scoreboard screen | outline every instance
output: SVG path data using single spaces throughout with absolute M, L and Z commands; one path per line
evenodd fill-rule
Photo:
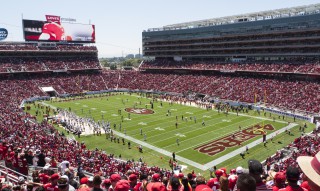
M 47 21 L 29 20 L 23 20 L 23 27 L 24 37 L 26 41 L 65 41 L 72 42 L 91 43 L 95 43 L 95 25 L 83 24 L 73 23 L 69 23 L 51 22 Z

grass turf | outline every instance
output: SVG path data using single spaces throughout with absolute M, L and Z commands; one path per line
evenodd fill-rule
M 59 108 L 70 109 L 79 116 L 85 116 L 94 118 L 94 120 L 101 120 L 110 121 L 112 130 L 115 123 L 116 125 L 116 131 L 120 131 L 119 126 L 121 122 L 121 132 L 126 131 L 127 135 L 139 140 L 143 141 L 146 133 L 147 143 L 166 150 L 170 152 L 174 152 L 178 155 L 201 164 L 205 164 L 238 148 L 238 146 L 231 147 L 213 156 L 198 152 L 194 148 L 238 131 L 240 125 L 243 129 L 258 124 L 271 124 L 277 130 L 286 126 L 286 123 L 275 122 L 266 119 L 270 116 L 263 119 L 254 118 L 260 115 L 251 110 L 246 116 L 238 116 L 234 114 L 226 115 L 213 110 L 208 111 L 204 109 L 190 106 L 189 104 L 175 104 L 171 105 L 167 102 L 161 101 L 154 102 L 154 113 L 145 115 L 128 113 L 124 110 L 127 108 L 133 108 L 135 103 L 137 108 L 145 108 L 150 109 L 150 99 L 135 94 L 131 95 L 125 94 L 115 94 L 110 96 L 60 102 L 45 102 Z M 156 165 L 165 168 L 169 168 L 168 162 L 170 158 L 145 147 L 143 153 L 138 152 L 136 143 L 132 143 L 132 149 L 128 149 L 126 145 L 122 145 L 122 142 L 118 143 L 111 142 L 103 136 L 88 135 L 79 137 L 73 136 L 79 141 L 84 141 L 89 149 L 93 149 L 98 148 L 126 159 L 132 159 L 136 160 L 141 158 L 150 165 Z M 246 163 L 248 158 L 254 158 L 261 161 L 272 155 L 278 150 L 291 142 L 300 135 L 299 128 L 297 125 L 291 131 L 293 135 L 284 134 L 280 134 L 275 137 L 273 143 L 269 142 L 266 148 L 261 144 L 249 149 L 249 154 L 246 154 L 246 159 L 237 156 L 230 158 L 217 166 L 220 167 L 234 168 L 238 166 L 248 167 Z M 194 169 L 208 177 L 208 171 L 204 172 L 186 163 L 188 172 Z M 242 143 L 243 146 L 257 139 L 261 139 L 261 135 Z M 37 103 L 31 108 L 31 113 L 35 113 L 36 109 Z M 305 123 L 302 121 L 296 121 L 301 125 Z M 278 118 L 278 116 L 272 114 L 272 117 Z M 179 137 L 179 147 L 176 141 Z M 203 120 L 206 126 L 201 125 Z M 143 135 L 139 134 L 142 128 Z M 307 132 L 312 130 L 312 128 L 308 128 Z M 287 120 L 292 122 L 292 119 L 288 118 Z M 117 111 L 121 109 L 121 114 Z M 182 116 L 187 120 L 182 120 Z M 41 114 L 38 119 L 41 120 Z M 196 122 L 193 120 L 196 116 Z M 65 131 L 60 128 L 59 131 Z M 176 129 L 176 122 L 178 125 Z

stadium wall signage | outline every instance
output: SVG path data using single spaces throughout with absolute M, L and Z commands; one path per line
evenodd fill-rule
M 8 31 L 4 28 L 0 28 L 0 41 L 6 39 L 8 35 Z
M 46 17 L 47 22 L 58 22 L 56 23 L 61 24 L 60 21 L 60 16 L 50 15 L 45 15 Z
M 260 125 L 255 125 L 255 126 L 244 129 L 238 132 L 221 138 L 213 141 L 204 145 L 198 147 L 193 150 L 212 156 L 223 151 L 227 148 L 228 148 L 240 145 L 244 142 L 250 139 L 254 138 L 258 136 L 265 135 L 266 133 L 265 129 L 266 130 L 274 130 L 273 126 L 269 124 L 263 126 L 262 128 Z

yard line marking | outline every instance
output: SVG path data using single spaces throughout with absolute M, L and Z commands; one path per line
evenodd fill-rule
M 167 126 L 168 129 L 170 126 L 174 126 L 174 123 L 173 123 L 169 121 L 169 122 L 161 123 L 162 126 Z M 209 120 L 205 122 L 209 122 L 214 121 L 223 117 L 225 116 L 222 116 L 218 118 L 214 118 L 210 120 Z M 190 126 L 186 126 L 182 128 L 179 128 L 179 130 L 190 129 Z M 160 124 L 155 124 L 147 127 L 149 130 L 150 126 L 151 128 Z M 192 123 L 191 128 L 195 127 L 195 124 L 192 120 Z M 166 132 L 176 131 L 176 129 L 173 130 L 167 131 Z M 151 130 L 146 132 L 150 133 L 148 132 L 152 132 L 155 130 Z M 185 123 L 185 121 L 180 121 L 179 119 L 179 123 L 181 122 Z M 162 135 L 160 134 L 155 134 L 155 136 Z M 150 123 L 154 122 L 156 121 L 150 121 Z M 133 135 L 137 135 L 140 133 L 137 133 Z M 215 116 L 219 114 L 217 114 L 212 115 Z M 170 125 L 165 125 L 168 124 L 169 124 L 170 123 Z M 216 124 L 218 123 L 213 123 Z
M 166 130 L 160 127 L 158 127 L 154 129 L 161 131 L 162 131 Z
M 130 136 L 125 135 L 122 133 L 115 131 L 113 131 L 115 135 L 116 134 L 118 136 L 126 138 L 126 139 L 136 143 L 136 144 L 141 145 L 144 147 L 148 148 L 154 151 L 156 151 L 171 158 L 172 157 L 172 153 L 166 150 L 157 147 L 147 143 L 143 141 L 138 140 Z M 205 170 L 203 165 L 193 161 L 180 156 L 176 155 L 176 159 L 194 167 L 195 167 L 204 171 Z
M 188 133 L 200 130 L 201 129 L 209 128 L 209 126 L 202 126 L 199 128 L 197 128 L 190 131 L 184 132 L 187 133 Z M 187 128 L 190 129 L 190 127 L 184 127 L 186 128 L 175 129 L 168 132 L 175 131 L 180 131 Z M 154 142 L 152 143 L 157 143 L 162 141 L 167 140 L 173 137 L 168 137 L 170 138 L 162 139 L 159 141 Z M 222 121 L 221 123 L 220 119 L 218 123 L 211 124 L 211 127 L 218 124 L 223 123 Z M 231 124 L 231 125 L 222 127 L 217 129 L 217 130 L 228 127 L 232 125 L 234 125 L 235 124 Z M 250 120 L 253 120 L 249 118 L 250 119 L 247 119 L 237 122 L 238 123 Z M 190 138 L 193 139 L 199 136 L 203 136 L 201 135 L 200 135 Z M 157 136 L 162 134 L 156 134 L 158 135 L 154 135 Z M 216 119 L 213 119 L 214 122 Z M 200 123 L 197 125 L 201 125 Z M 169 145 L 165 147 L 171 146 Z M 218 119 L 220 118 L 216 118 Z M 154 137 L 153 135 L 152 137 Z M 190 140 L 189 138 L 188 140 Z
M 178 133 L 176 134 L 175 135 L 175 136 L 182 137 L 186 137 L 184 134 Z

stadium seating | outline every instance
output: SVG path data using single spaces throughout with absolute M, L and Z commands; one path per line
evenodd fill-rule
M 11 155 L 12 151 L 22 152 L 21 157 L 25 156 L 30 165 L 33 163 L 29 159 L 39 152 L 43 153 L 45 157 L 55 157 L 56 162 L 69 161 L 71 167 L 77 167 L 80 160 L 82 164 L 82 170 L 95 174 L 110 176 L 114 173 L 118 173 L 122 175 L 127 174 L 127 172 L 151 175 L 158 173 L 164 175 L 161 177 L 169 177 L 172 175 L 170 170 L 164 169 L 154 166 L 148 166 L 145 163 L 119 160 L 111 153 L 106 153 L 99 150 L 90 151 L 86 149 L 85 145 L 60 135 L 56 129 L 50 124 L 46 122 L 35 123 L 35 117 L 28 114 L 24 115 L 18 107 L 22 99 L 29 97 L 46 95 L 37 87 L 51 85 L 59 91 L 74 93 L 85 90 L 98 90 L 118 87 L 125 87 L 135 89 L 153 89 L 178 91 L 187 91 L 189 87 L 193 90 L 202 90 L 203 86 L 198 86 L 202 80 L 214 82 L 216 89 L 225 96 L 228 96 L 230 92 L 223 92 L 223 85 L 227 82 L 229 86 L 239 92 L 247 92 L 239 88 L 247 84 L 271 84 L 279 88 L 284 85 L 288 86 L 282 93 L 293 88 L 288 82 L 270 81 L 263 79 L 248 79 L 205 76 L 151 74 L 142 74 L 138 72 L 124 71 L 116 71 L 109 72 L 105 71 L 101 74 L 83 75 L 62 75 L 54 77 L 40 74 L 35 76 L 13 77 L 0 81 L 0 87 L 1 91 L 0 98 L 0 123 L 1 141 L 6 143 L 8 149 L 1 152 L 2 157 L 7 157 L 6 161 L 6 165 L 21 172 L 21 168 L 14 166 L 14 159 L 9 160 Z M 294 142 L 282 150 L 292 151 L 289 155 L 281 155 L 282 151 L 277 152 L 275 156 L 271 157 L 266 160 L 266 165 L 275 170 L 285 170 L 289 165 L 297 166 L 296 159 L 299 156 L 314 156 L 319 149 L 320 144 L 317 135 L 320 131 L 316 130 L 310 135 L 299 137 Z M 302 84 L 298 83 L 297 90 L 309 85 L 310 89 L 317 89 L 308 84 Z M 180 82 L 183 77 L 188 83 Z M 143 80 L 151 83 L 142 85 Z M 281 99 L 289 99 L 289 96 Z M 103 82 L 102 78 L 107 82 Z M 68 152 L 71 150 L 75 152 Z
M 320 149 L 320 143 L 318 140 L 318 134 L 320 133 L 320 129 L 315 129 L 310 135 L 302 136 L 296 139 L 295 140 L 295 141 L 284 148 L 280 150 L 272 157 L 267 158 L 266 160 L 266 164 L 274 169 L 278 171 L 284 171 L 286 170 L 288 166 L 294 166 L 298 167 L 297 158 L 300 156 L 315 156 Z
M 320 74 L 320 65 L 318 61 L 309 62 L 299 61 L 277 61 L 255 62 L 251 61 L 241 62 L 217 62 L 209 61 L 211 62 L 199 61 L 183 61 L 179 62 L 164 60 L 157 61 L 145 61 L 140 67 L 140 69 L 178 69 L 201 70 L 214 70 L 227 72 L 228 71 L 241 71 L 260 72 L 283 73 L 289 72 L 292 73 L 303 73 L 307 74 L 309 73 L 316 74 Z
M 26 43 L 19 43 L 15 44 L 8 44 L 0 45 L 0 52 L 6 56 L 0 56 L 0 72 L 3 73 L 31 72 L 52 71 L 61 70 L 80 70 L 99 69 L 101 68 L 96 54 L 97 50 L 95 46 L 69 45 L 53 45 Z M 83 53 L 85 54 L 78 54 Z
M 11 155 L 16 151 L 21 152 L 27 156 L 29 150 L 32 158 L 38 149 L 47 157 L 55 156 L 56 162 L 69 161 L 71 167 L 77 167 L 80 161 L 84 171 L 95 174 L 101 174 L 108 176 L 114 173 L 125 174 L 132 172 L 139 174 L 146 174 L 151 176 L 155 173 L 163 174 L 163 177 L 171 177 L 171 170 L 150 166 L 145 163 L 119 160 L 112 153 L 108 153 L 98 150 L 93 151 L 86 149 L 85 145 L 60 135 L 56 129 L 49 123 L 43 122 L 39 124 L 35 122 L 35 117 L 24 113 L 19 107 L 23 99 L 27 98 L 48 95 L 39 88 L 52 86 L 59 94 L 76 94 L 81 92 L 123 88 L 128 89 L 150 90 L 181 93 L 200 93 L 224 99 L 251 103 L 255 101 L 262 103 L 266 101 L 267 107 L 275 107 L 287 110 L 317 113 L 320 111 L 319 82 L 315 81 L 257 76 L 190 73 L 169 73 L 161 70 L 157 72 L 125 71 L 112 71 L 104 70 L 93 73 L 87 73 L 86 70 L 100 68 L 97 56 L 56 56 L 55 51 L 69 52 L 96 51 L 96 47 L 84 46 L 70 46 L 60 45 L 52 48 L 45 48 L 32 45 L 1 45 L 0 51 L 26 52 L 30 51 L 35 52 L 31 57 L 18 56 L 0 57 L 0 72 L 5 74 L 12 73 L 14 75 L 0 75 L 0 125 L 1 141 L 6 143 L 8 150 L 1 149 L 1 157 L 6 158 L 6 166 L 22 172 L 15 164 Z M 199 62 L 187 61 L 178 63 L 171 61 L 165 60 L 161 61 L 145 62 L 140 69 L 178 69 L 201 70 L 238 71 L 251 71 L 282 73 L 288 72 L 293 73 L 305 73 L 319 74 L 319 62 L 306 63 L 297 61 L 278 63 L 265 62 L 257 63 L 225 63 Z M 277 170 L 285 170 L 290 165 L 297 166 L 296 160 L 298 156 L 314 156 L 319 149 L 320 144 L 317 135 L 320 130 L 316 130 L 312 134 L 300 137 L 281 151 L 266 160 L 266 165 Z M 51 74 L 46 71 L 65 70 L 78 72 Z M 39 52 L 50 52 L 50 56 L 45 57 L 37 56 Z M 289 156 L 281 153 L 289 151 Z M 23 74 L 14 74 L 18 72 L 23 72 Z M 27 162 L 32 165 L 32 160 Z M 28 72 L 36 72 L 29 75 Z

